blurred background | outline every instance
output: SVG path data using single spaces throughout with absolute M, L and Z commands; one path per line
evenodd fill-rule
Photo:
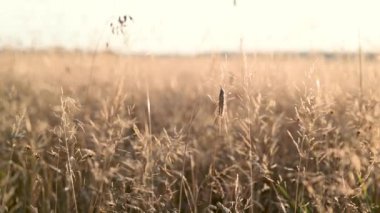
M 332 51 L 337 52 L 356 51 L 360 43 L 364 51 L 378 51 L 380 47 L 380 29 L 377 25 L 380 18 L 378 10 L 380 3 L 374 0 L 339 0 L 333 1 L 325 0 L 313 1 L 309 0 L 269 1 L 247 0 L 199 0 L 188 1 L 180 0 L 162 0 L 158 1 L 136 0 L 115 0 L 111 1 L 89 0 L 78 1 L 74 0 L 59 1 L 55 0 L 14 0 L 3 1 L 0 10 L 0 48 L 42 49 L 56 47 L 68 49 L 93 50 L 109 49 L 124 52 L 165 53 L 199 53 L 213 51 L 239 51 L 242 47 L 247 51 Z M 133 16 L 133 21 L 128 22 L 123 35 L 112 35 L 110 27 L 110 22 L 117 22 L 119 16 L 128 15 Z

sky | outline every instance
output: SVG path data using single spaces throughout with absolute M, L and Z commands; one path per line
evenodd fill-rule
M 0 48 L 42 48 L 59 47 L 68 49 L 97 50 L 109 49 L 124 52 L 167 53 L 196 53 L 212 51 L 239 51 L 241 47 L 247 51 L 355 51 L 360 44 L 364 51 L 380 51 L 380 28 L 378 24 L 380 20 L 380 1 L 372 0 L 320 0 L 316 1 L 306 0 L 268 0 L 264 1 L 254 0 L 236 0 L 237 4 L 232 0 L 107 0 L 10 0 L 0 0 L 2 5 L 0 9 Z M 110 22 L 117 23 L 118 16 L 129 15 L 133 17 L 133 21 L 128 21 L 123 34 L 116 35 L 111 33 Z

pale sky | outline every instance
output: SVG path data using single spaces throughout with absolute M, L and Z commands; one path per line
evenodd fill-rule
M 2 0 L 0 11 L 0 47 L 35 48 L 62 47 L 70 49 L 103 49 L 108 41 L 109 48 L 125 52 L 170 53 L 194 53 L 206 51 L 230 51 L 239 50 L 241 39 L 244 47 L 247 51 L 271 51 L 282 50 L 305 51 L 321 50 L 332 51 L 356 51 L 359 41 L 365 51 L 380 51 L 380 1 L 372 0 L 312 0 L 268 0 L 264 1 L 254 0 L 237 0 L 237 5 L 233 6 L 233 0 L 111 0 L 58 0 Z M 135 20 L 127 25 L 126 36 L 113 36 L 108 23 L 125 14 L 132 16 Z

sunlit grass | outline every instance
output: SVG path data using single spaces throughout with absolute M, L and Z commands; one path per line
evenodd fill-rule
M 378 161 L 380 113 L 377 69 L 380 65 L 376 58 L 362 57 L 360 78 L 357 59 L 351 55 L 329 55 L 311 54 L 307 56 L 284 54 L 231 55 L 226 57 L 221 55 L 190 56 L 186 57 L 164 56 L 121 56 L 109 53 L 99 53 L 93 62 L 90 54 L 59 51 L 31 52 L 27 53 L 4 51 L 0 56 L 0 211 L 81 212 L 146 212 L 150 211 L 213 212 L 279 212 L 358 212 L 377 211 L 379 202 Z

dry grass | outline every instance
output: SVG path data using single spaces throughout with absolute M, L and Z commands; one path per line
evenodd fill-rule
M 38 52 L 23 52 L 2 51 L 0 58 L 0 212 L 164 212 L 168 211 L 201 212 L 379 212 L 380 193 L 379 176 L 380 114 L 378 76 L 379 62 L 364 57 L 361 64 L 363 75 L 359 82 L 357 59 L 349 56 L 325 57 L 316 54 L 305 57 L 290 55 L 256 55 L 223 57 L 218 55 L 193 57 L 120 56 L 109 53 L 99 53 L 92 64 L 91 54 L 56 51 Z

